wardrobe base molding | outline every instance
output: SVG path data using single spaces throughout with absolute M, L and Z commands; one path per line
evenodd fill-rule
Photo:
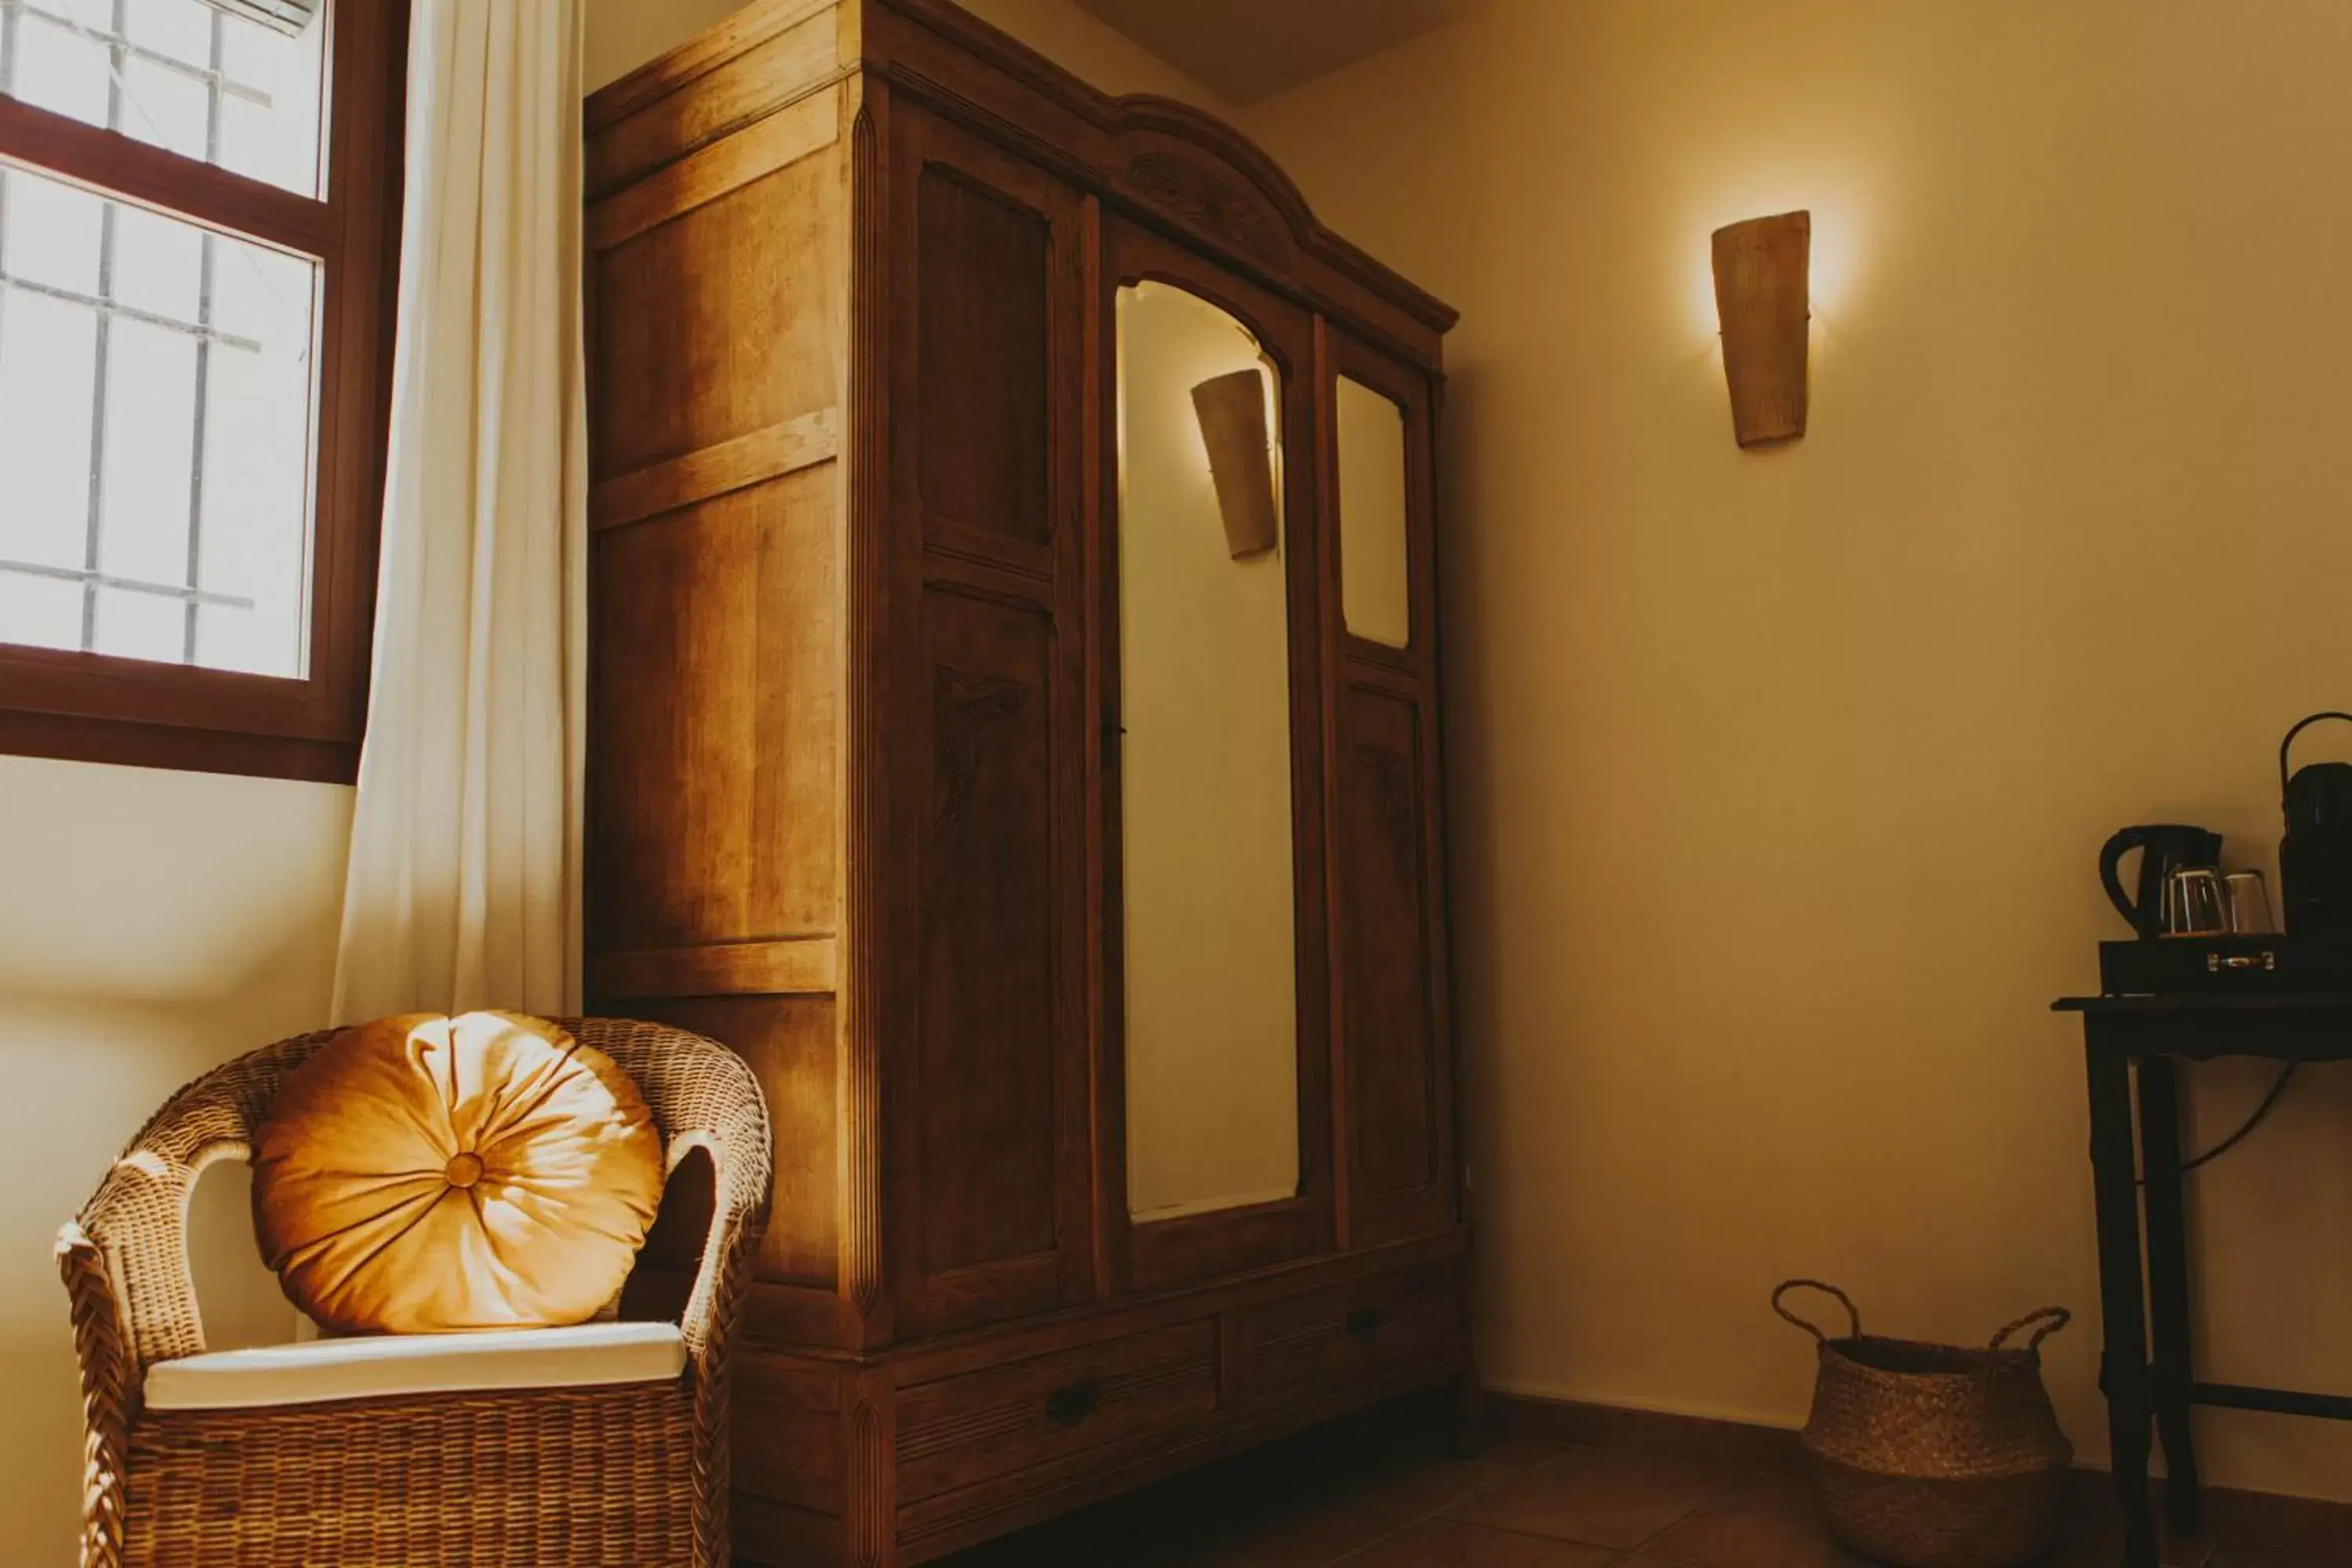
M 939 1557 L 1402 1393 L 1472 1377 L 1465 1314 L 1466 1235 L 1459 1233 L 1408 1246 L 1320 1259 L 1191 1292 L 1075 1311 L 1002 1330 L 900 1346 L 870 1355 L 777 1349 L 749 1334 L 735 1356 L 735 1551 L 742 1561 L 778 1564 L 901 1568 Z M 880 1556 L 870 1550 L 880 1521 L 887 1521 Z

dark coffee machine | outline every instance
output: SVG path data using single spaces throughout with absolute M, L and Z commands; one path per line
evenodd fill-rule
M 2279 855 L 2288 934 L 2296 937 L 2352 938 L 2352 763 L 2335 762 L 2313 763 L 2289 775 L 2293 742 L 2305 728 L 2326 720 L 2352 721 L 2352 714 L 2332 711 L 2311 715 L 2289 731 L 2280 749 L 2280 773 L 2286 831 Z
M 2219 868 L 2224 842 L 2221 836 L 2200 827 L 2182 825 L 2149 825 L 2125 828 L 2108 840 L 2100 856 L 2100 872 L 2103 885 L 2117 910 L 2141 937 L 2152 939 L 2162 933 L 2163 888 L 2169 872 L 2185 868 Z M 2126 898 L 2118 875 L 2121 858 L 2135 848 L 2141 852 L 2137 877 L 2137 899 Z

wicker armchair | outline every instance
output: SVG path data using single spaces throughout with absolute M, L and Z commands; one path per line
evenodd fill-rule
M 729 1561 L 728 1352 L 750 1256 L 766 1222 L 771 1159 L 769 1123 L 757 1082 L 740 1058 L 700 1037 L 650 1024 L 590 1018 L 559 1022 L 630 1072 L 651 1108 L 673 1171 L 693 1148 L 707 1150 L 716 1182 L 710 1226 L 680 1323 L 687 1360 L 682 1377 L 655 1383 L 416 1395 L 243 1409 L 142 1410 L 142 1384 L 149 1367 L 205 1349 L 183 1238 L 187 1199 L 199 1173 L 215 1160 L 248 1157 L 253 1131 L 288 1072 L 331 1037 L 331 1030 L 289 1039 L 220 1067 L 178 1092 L 132 1142 L 58 1245 L 83 1382 L 87 1432 L 82 1563 L 94 1568 L 311 1568 L 363 1564 L 725 1568 Z

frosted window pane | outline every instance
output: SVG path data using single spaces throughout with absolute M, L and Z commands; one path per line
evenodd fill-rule
M 223 73 L 229 85 L 224 92 L 219 163 L 238 172 L 304 194 L 320 194 L 322 124 L 320 41 L 325 26 L 315 22 L 300 38 L 291 39 L 258 26 L 230 18 L 223 26 Z
M 197 338 L 119 318 L 111 327 L 107 365 L 108 405 L 103 458 L 100 569 L 112 576 L 177 585 L 185 583 L 197 391 L 195 379 Z M 100 651 L 130 652 L 102 645 Z
M 205 160 L 208 138 L 210 90 L 205 81 L 170 66 L 133 55 L 123 62 L 123 103 L 120 128 L 137 139 L 199 161 Z
M 113 297 L 122 304 L 192 325 L 199 321 L 204 231 L 186 223 L 129 206 L 116 206 L 116 244 L 113 260 Z
M 57 588 L 21 589 L 24 581 L 55 583 L 90 616 L 76 609 L 68 647 L 294 679 L 305 674 L 310 575 L 317 265 L 170 218 L 101 203 L 112 214 L 111 240 L 100 226 L 99 274 L 114 286 L 58 292 L 0 278 L 0 642 L 36 643 L 58 638 Z M 6 205 L 0 207 L 0 258 L 71 250 L 56 235 L 26 236 L 47 213 L 87 229 L 86 215 L 56 183 L 21 169 L 6 175 Z
M 186 4 L 184 0 L 125 0 L 126 37 L 134 43 L 186 64 L 204 68 L 210 63 L 211 43 L 210 7 Z
M 261 353 L 215 352 L 211 360 L 204 476 L 205 525 L 200 537 L 199 586 L 210 594 L 249 602 L 247 606 L 208 600 L 199 614 L 198 662 L 209 667 L 269 674 L 299 674 L 304 652 L 310 511 L 311 268 L 287 258 L 257 253 L 224 255 L 217 276 L 247 284 L 237 328 L 263 343 Z
M 79 569 L 84 564 L 89 502 L 97 316 L 90 309 L 18 290 L 0 290 L 0 560 Z M 6 620 L 0 620 L 0 638 L 26 641 Z M 20 188 L 27 182 L 21 174 L 10 183 Z
M 317 268 L 309 260 L 255 246 L 216 239 L 212 290 L 214 324 L 219 331 L 246 339 L 263 340 L 307 356 L 311 296 Z
M 184 602 L 168 596 L 102 587 L 98 591 L 96 650 L 105 654 L 163 662 L 179 662 L 185 646 L 186 613 Z
M 54 579 L 0 572 L 0 625 L 10 628 L 9 641 L 28 646 L 71 650 L 80 647 L 83 595 L 79 584 Z
M 0 171 L 0 271 L 12 277 L 81 293 L 95 292 L 98 282 L 102 200 L 92 194 L 51 181 Z
M 44 15 L 62 24 L 103 33 L 110 29 L 113 0 L 30 0 L 35 14 Z
M 307 195 L 320 193 L 325 23 L 315 22 L 295 39 L 194 0 L 125 0 L 120 32 L 112 0 L 0 0 L 0 13 L 12 13 L 16 23 L 12 58 L 0 59 L 0 89 L 47 109 Z
M 11 71 L 12 93 L 28 102 L 91 124 L 105 125 L 109 106 L 109 58 L 104 46 L 31 10 L 19 16 Z

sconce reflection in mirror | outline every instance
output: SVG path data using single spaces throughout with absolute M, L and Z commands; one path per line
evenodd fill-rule
M 1278 510 L 1270 449 L 1265 379 L 1260 370 L 1248 369 L 1220 375 L 1195 385 L 1192 396 L 1207 450 L 1231 556 L 1238 561 L 1273 550 L 1278 542 Z
M 1725 365 L 1738 443 L 1744 448 L 1784 444 L 1803 437 L 1807 426 L 1811 227 L 1810 212 L 1801 211 L 1729 225 L 1713 234 L 1713 268 Z

